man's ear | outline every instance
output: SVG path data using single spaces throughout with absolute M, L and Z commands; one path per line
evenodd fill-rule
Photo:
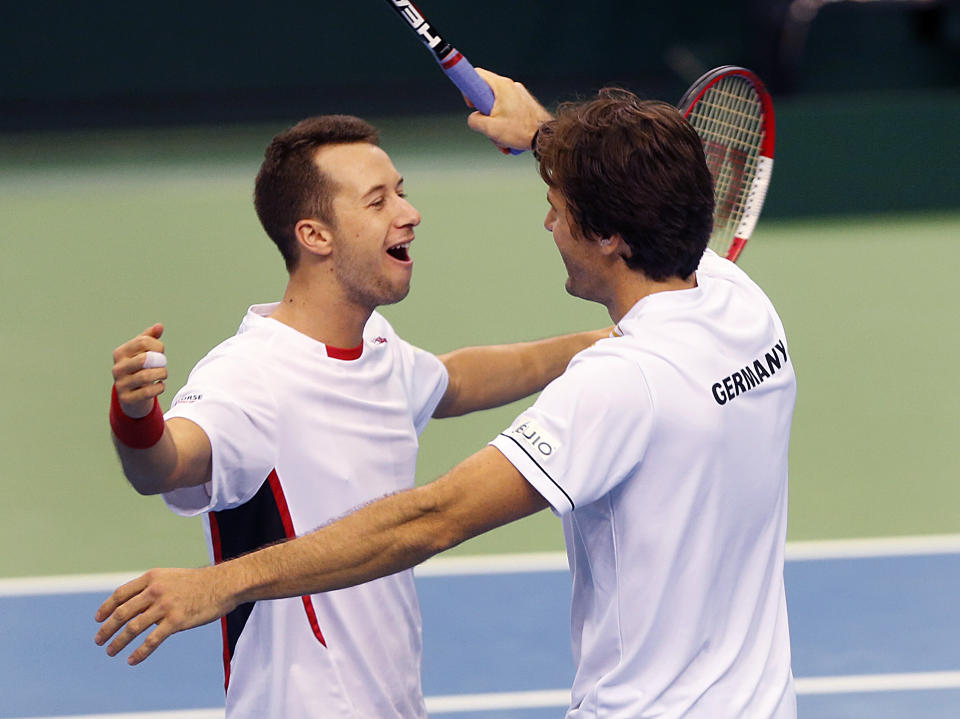
M 333 234 L 327 224 L 315 219 L 304 219 L 297 222 L 294 229 L 295 236 L 299 245 L 304 252 L 319 256 L 328 256 L 332 251 Z
M 601 253 L 607 256 L 621 256 L 628 257 L 632 254 L 625 242 L 619 234 L 614 234 L 608 237 L 602 237 L 598 239 L 598 242 Z

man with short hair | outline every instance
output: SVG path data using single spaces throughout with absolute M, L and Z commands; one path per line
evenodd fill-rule
M 109 650 L 115 653 L 152 624 L 158 625 L 131 657 L 141 662 L 168 634 L 215 619 L 243 601 L 349 587 L 408 567 L 482 532 L 548 507 L 562 517 L 573 583 L 572 638 L 577 671 L 567 718 L 795 719 L 796 710 L 783 579 L 787 507 L 787 451 L 797 385 L 782 323 L 767 296 L 738 267 L 707 250 L 714 198 L 699 136 L 674 108 L 620 91 L 603 91 L 594 101 L 563 106 L 552 120 L 519 83 L 483 71 L 497 98 L 491 117 L 473 114 L 469 123 L 502 146 L 535 151 L 548 189 L 546 222 L 567 269 L 568 292 L 605 305 L 617 326 L 615 335 L 578 354 L 559 378 L 491 444 L 430 484 L 380 500 L 312 534 L 217 566 L 196 570 L 154 570 L 118 589 L 99 609 L 101 643 L 119 631 Z
M 463 349 L 438 357 L 405 343 L 375 308 L 402 300 L 409 291 L 413 263 L 410 248 L 421 215 L 404 197 L 404 181 L 377 142 L 377 131 L 362 119 L 346 116 L 308 118 L 275 138 L 268 148 L 255 185 L 255 206 L 265 230 L 280 250 L 291 275 L 281 302 L 250 307 L 237 334 L 219 345 L 197 364 L 163 418 L 157 400 L 167 375 L 162 357 L 162 325 L 155 325 L 115 350 L 111 427 L 125 474 L 141 494 L 161 493 L 175 513 L 203 516 L 212 558 L 218 563 L 311 531 L 379 497 L 413 487 L 419 435 L 430 417 L 452 416 L 510 402 L 538 390 L 561 373 L 571 356 L 608 332 L 589 332 L 530 343 Z M 245 603 L 231 609 L 222 622 L 227 717 L 370 717 L 404 719 L 426 716 L 420 681 L 421 625 L 412 572 L 407 571 L 338 592 Z

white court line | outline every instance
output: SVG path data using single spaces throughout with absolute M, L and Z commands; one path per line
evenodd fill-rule
M 786 548 L 787 561 L 927 555 L 960 553 L 960 534 L 910 536 L 788 542 Z M 434 557 L 415 569 L 417 577 L 494 574 L 546 571 L 567 571 L 567 556 L 562 552 L 540 552 L 492 555 Z M 85 592 L 110 592 L 118 586 L 139 575 L 142 571 L 110 573 L 46 576 L 0 579 L 0 597 Z
M 514 554 L 435 557 L 415 568 L 416 576 L 441 576 L 464 575 L 517 573 L 545 571 L 567 571 L 569 567 L 565 552 L 540 552 L 538 553 L 518 553 Z
M 947 689 L 960 689 L 960 671 L 916 673 L 886 674 L 796 678 L 797 695 L 813 695 Z M 515 692 L 433 696 L 425 698 L 429 714 L 440 714 L 521 709 L 526 708 L 567 707 L 571 693 L 567 689 Z M 69 719 L 223 719 L 225 710 L 221 709 L 211 709 L 72 716 Z M 67 717 L 47 717 L 39 719 L 68 719 Z
M 879 674 L 795 678 L 797 693 L 803 695 L 818 695 L 831 694 L 948 689 L 960 689 L 960 671 Z
M 786 560 L 791 561 L 906 556 L 960 553 L 960 534 L 906 536 L 788 542 L 786 546 Z

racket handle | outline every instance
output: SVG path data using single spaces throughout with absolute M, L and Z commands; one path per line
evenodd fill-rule
M 481 113 L 489 116 L 494 106 L 495 96 L 491 88 L 476 71 L 470 62 L 457 49 L 453 49 L 444 60 L 437 59 L 443 71 L 453 83 Z M 511 154 L 515 155 L 522 154 L 523 151 L 512 148 L 508 148 Z

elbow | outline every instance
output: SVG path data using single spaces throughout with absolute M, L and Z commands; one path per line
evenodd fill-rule
M 163 488 L 154 484 L 128 477 L 128 480 L 130 484 L 137 493 L 142 496 L 152 496 L 161 494 L 166 490 Z
M 456 515 L 438 498 L 434 482 L 419 488 L 414 492 L 418 495 L 416 512 L 420 519 L 417 534 L 419 538 L 420 553 L 424 559 L 436 555 L 465 541 L 469 536 L 464 530 L 464 524 L 458 521 Z
M 172 488 L 171 483 L 171 478 L 163 478 L 159 477 L 155 474 L 145 472 L 138 468 L 131 467 L 127 463 L 123 463 L 124 474 L 131 487 L 141 496 L 151 496 L 161 494 Z

